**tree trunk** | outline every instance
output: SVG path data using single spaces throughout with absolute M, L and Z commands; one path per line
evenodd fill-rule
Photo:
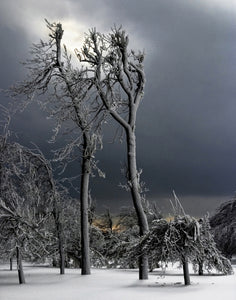
M 60 232 L 59 233 L 59 248 L 60 264 L 60 274 L 63 275 L 65 274 L 65 259 L 64 244 L 64 239 L 62 235 L 64 233 Z
M 140 189 L 139 175 L 137 170 L 136 155 L 136 142 L 134 130 L 130 129 L 131 130 L 126 130 L 127 146 L 128 173 L 128 179 L 130 186 L 133 203 L 137 215 L 140 232 L 140 236 L 142 236 L 148 232 L 149 228 L 146 215 L 144 211 L 141 198 Z M 147 253 L 143 253 L 139 259 L 139 280 L 148 279 L 148 257 Z
M 20 251 L 19 247 L 16 247 L 17 264 L 18 276 L 19 280 L 19 284 L 25 284 L 25 278 L 22 265 L 22 260 Z
M 184 255 L 182 261 L 183 265 L 184 281 L 185 285 L 190 285 L 190 278 L 189 271 L 188 258 L 185 256 Z
M 54 255 L 52 261 L 52 266 L 55 267 L 57 267 L 58 266 L 56 257 Z
M 59 260 L 60 274 L 63 275 L 65 274 L 65 262 L 64 243 L 64 236 L 62 220 L 62 213 L 60 205 L 60 203 L 55 202 L 54 205 L 54 210 L 53 214 L 55 222 L 56 229 L 58 241 Z M 53 261 L 53 266 L 57 266 L 57 263 L 54 256 Z
M 64 243 L 64 238 L 63 227 L 61 219 L 61 212 L 57 212 L 56 223 L 57 232 L 58 238 L 58 243 L 59 257 L 60 261 L 59 259 L 60 274 L 63 275 L 65 274 L 65 260 Z
M 203 262 L 201 262 L 203 261 L 199 262 L 198 266 L 199 265 L 198 273 L 200 276 L 204 274 L 203 269 Z
M 13 259 L 14 258 L 10 257 L 10 271 L 14 270 L 13 269 Z
M 82 168 L 81 183 L 80 192 L 81 226 L 81 253 L 82 257 L 81 266 L 81 274 L 83 275 L 87 275 L 91 274 L 90 267 L 90 260 L 89 239 L 89 230 L 88 213 L 89 207 L 88 203 L 89 191 L 89 183 L 90 173 L 91 161 L 90 163 L 91 158 L 92 157 L 88 156 L 87 149 L 87 142 L 85 136 L 84 138 L 84 147 L 82 163 Z
M 148 257 L 147 253 L 144 253 L 140 256 L 139 261 L 139 280 L 147 280 L 148 278 Z

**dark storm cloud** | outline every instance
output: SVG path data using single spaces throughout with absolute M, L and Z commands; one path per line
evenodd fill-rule
M 150 195 L 167 195 L 173 188 L 183 195 L 229 195 L 234 192 L 236 163 L 235 154 L 235 115 L 236 111 L 235 98 L 235 75 L 236 23 L 231 12 L 218 9 L 188 5 L 186 1 L 154 1 L 138 2 L 134 6 L 132 2 L 118 1 L 114 10 L 119 17 L 121 22 L 125 24 L 138 35 L 142 36 L 150 43 L 145 45 L 147 54 L 146 61 L 146 69 L 147 81 L 145 98 L 139 113 L 139 119 L 137 128 L 139 164 L 144 168 L 144 178 L 150 188 Z
M 137 136 L 138 166 L 143 169 L 143 179 L 151 190 L 146 196 L 163 206 L 174 188 L 192 213 L 200 214 L 213 209 L 216 204 L 233 194 L 235 187 L 236 153 L 235 122 L 236 108 L 235 102 L 236 88 L 235 82 L 236 74 L 236 6 L 232 4 L 233 9 L 229 10 L 231 1 L 225 1 L 225 5 L 216 0 L 206 1 L 169 0 L 147 1 L 90 1 L 42 1 L 22 2 L 25 9 L 14 9 L 14 1 L 4 1 L 0 12 L 1 40 L 1 87 L 6 87 L 18 79 L 23 78 L 23 69 L 19 67 L 18 61 L 26 58 L 28 45 L 47 35 L 43 28 L 43 21 L 45 17 L 52 21 L 61 21 L 69 28 L 78 21 L 78 30 L 84 30 L 93 27 L 106 32 L 115 24 L 122 24 L 129 34 L 131 47 L 146 51 L 145 71 L 147 79 L 145 97 L 138 113 Z M 124 180 L 120 174 L 120 169 L 125 160 L 124 146 L 105 144 L 104 151 L 98 154 L 101 167 L 107 174 L 107 180 L 95 179 L 92 187 L 98 202 L 114 208 L 120 206 L 116 203 L 122 199 L 122 204 L 131 204 L 128 194 L 120 190 L 117 185 Z M 36 135 L 40 146 L 46 148 L 43 144 L 44 137 L 50 135 L 48 132 L 49 124 L 44 122 L 44 115 L 34 106 L 29 109 L 25 118 L 17 117 L 15 126 L 27 140 L 33 140 Z M 84 32 L 79 32 L 82 38 Z M 29 132 L 29 122 L 32 126 Z M 111 140 L 111 135 L 105 140 Z

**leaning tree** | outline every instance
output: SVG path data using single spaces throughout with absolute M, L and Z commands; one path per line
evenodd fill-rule
M 2 133 L 0 136 L 0 220 L 2 253 L 12 255 L 14 252 L 15 247 L 19 264 L 19 277 L 20 283 L 24 281 L 23 273 L 19 254 L 23 251 L 28 258 L 41 258 L 41 256 L 49 255 L 53 252 L 59 252 L 60 256 L 60 270 L 62 275 L 64 272 L 64 248 L 63 231 L 61 219 L 62 214 L 60 210 L 61 203 L 62 191 L 56 186 L 49 161 L 43 155 L 39 149 L 32 150 L 16 142 L 10 141 L 10 133 L 9 126 L 11 117 L 9 110 L 1 105 L 1 129 Z M 52 249 L 51 245 L 56 243 L 58 239 L 58 245 Z M 54 227 L 56 231 L 56 238 L 53 231 Z
M 143 203 L 143 184 L 140 180 L 141 170 L 138 170 L 136 156 L 136 126 L 137 112 L 144 95 L 145 78 L 143 60 L 144 62 L 144 52 L 136 52 L 128 48 L 129 42 L 128 36 L 122 28 L 113 28 L 111 32 L 107 34 L 101 34 L 94 29 L 90 30 L 86 37 L 81 52 L 76 49 L 76 53 L 81 63 L 86 65 L 89 71 L 89 75 L 97 91 L 100 101 L 103 105 L 109 114 L 121 127 L 120 127 L 125 134 L 127 149 L 127 187 L 131 192 L 134 207 L 136 211 L 141 236 L 148 232 L 148 224 Z M 148 258 L 145 253 L 140 257 L 139 270 L 139 279 L 148 279 Z
M 52 183 L 46 179 L 44 165 L 42 164 L 41 157 L 17 143 L 12 143 L 6 142 L 3 136 L 0 136 L 0 146 L 1 150 L 0 155 L 0 215 L 1 241 L 5 253 L 13 254 L 16 248 L 17 263 L 19 279 L 19 283 L 25 283 L 21 259 L 22 252 L 29 257 L 39 257 L 49 254 L 49 248 L 54 238 L 49 229 L 48 225 L 50 221 L 53 209 L 54 197 L 52 189 L 47 187 Z
M 13 86 L 10 91 L 10 95 L 17 99 L 23 94 L 24 99 L 18 107 L 24 107 L 34 99 L 39 102 L 42 107 L 46 109 L 50 118 L 54 119 L 56 124 L 52 141 L 55 141 L 59 134 L 67 135 L 68 139 L 65 146 L 55 151 L 55 161 L 63 163 L 63 171 L 68 163 L 81 159 L 80 170 L 80 198 L 81 220 L 81 244 L 82 258 L 81 271 L 83 275 L 90 274 L 89 235 L 89 224 L 88 220 L 89 210 L 89 182 L 92 171 L 96 169 L 99 175 L 104 177 L 103 173 L 97 166 L 97 162 L 95 159 L 95 153 L 97 149 L 102 147 L 102 140 L 101 129 L 104 118 L 105 111 L 102 104 L 97 101 L 97 95 L 95 92 L 94 81 L 89 76 L 89 70 L 82 66 L 80 69 L 73 66 L 71 60 L 71 56 L 68 52 L 66 46 L 62 47 L 61 43 L 63 36 L 63 31 L 61 23 L 50 23 L 46 20 L 49 31 L 49 40 L 45 42 L 41 40 L 39 44 L 33 44 L 31 52 L 32 57 L 25 62 L 25 66 L 29 69 L 29 75 L 26 80 Z

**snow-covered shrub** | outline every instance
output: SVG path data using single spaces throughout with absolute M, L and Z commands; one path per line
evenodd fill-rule
M 234 255 L 236 254 L 236 197 L 230 201 L 224 203 L 217 209 L 215 213 L 210 219 L 210 223 L 214 236 L 217 246 L 220 250 L 226 257 L 230 259 Z
M 208 216 L 206 216 L 199 220 L 200 226 L 200 237 L 196 246 L 198 251 L 197 251 L 195 256 L 190 260 L 193 264 L 195 271 L 199 271 L 199 275 L 203 275 L 203 267 L 209 272 L 215 270 L 224 274 L 232 274 L 232 267 L 229 260 L 225 257 L 222 254 L 217 247 L 215 242 L 214 237 L 211 231 L 211 228 Z
M 224 274 L 232 274 L 232 268 L 230 262 L 221 254 L 217 248 L 210 230 L 209 222 L 207 217 L 198 221 L 199 220 L 185 214 L 183 215 L 176 215 L 173 220 L 168 221 L 164 219 L 153 221 L 150 231 L 143 237 L 134 243 L 131 248 L 130 253 L 131 259 L 138 258 L 143 252 L 148 254 L 150 259 L 165 265 L 169 262 L 176 262 L 178 261 L 183 265 L 184 273 L 189 271 L 186 271 L 188 261 L 189 262 L 193 262 L 196 270 L 199 265 L 202 269 L 204 267 L 209 271 L 213 269 L 213 268 Z M 189 277 L 189 273 L 184 275 Z

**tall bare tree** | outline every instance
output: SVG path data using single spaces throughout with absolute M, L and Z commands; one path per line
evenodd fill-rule
M 145 77 L 143 64 L 144 58 L 144 53 L 140 52 L 136 53 L 132 50 L 128 50 L 129 39 L 127 34 L 120 28 L 114 28 L 109 34 L 105 35 L 98 32 L 94 29 L 89 31 L 81 51 L 75 50 L 80 61 L 88 65 L 89 72 L 99 95 L 102 103 L 110 115 L 123 129 L 125 133 L 127 148 L 127 172 L 128 188 L 131 192 L 134 206 L 137 214 L 140 231 L 141 236 L 148 232 L 148 223 L 142 201 L 143 195 L 143 187 L 140 179 L 141 171 L 138 170 L 136 156 L 136 122 L 138 109 L 144 94 Z M 139 279 L 148 279 L 148 259 L 146 254 L 143 254 L 140 259 Z
M 81 69 L 74 68 L 71 62 L 71 56 L 64 45 L 63 50 L 61 43 L 63 35 L 62 25 L 59 23 L 50 23 L 46 20 L 50 38 L 48 42 L 41 41 L 37 44 L 33 45 L 31 52 L 32 57 L 24 63 L 29 71 L 29 76 L 25 81 L 15 85 L 10 92 L 11 96 L 17 98 L 21 95 L 26 95 L 25 99 L 21 104 L 22 108 L 34 99 L 35 99 L 48 111 L 50 118 L 54 119 L 56 124 L 52 141 L 55 141 L 59 133 L 66 134 L 70 137 L 66 145 L 55 152 L 55 160 L 64 163 L 64 169 L 68 162 L 81 158 L 80 204 L 81 212 L 82 274 L 90 274 L 89 239 L 89 224 L 88 220 L 89 206 L 89 180 L 93 169 L 96 169 L 100 175 L 105 176 L 97 167 L 94 155 L 97 149 L 102 147 L 101 128 L 104 118 L 104 111 L 102 105 L 97 101 L 97 97 L 94 93 L 95 89 L 92 80 L 88 75 L 89 70 L 82 67 Z

